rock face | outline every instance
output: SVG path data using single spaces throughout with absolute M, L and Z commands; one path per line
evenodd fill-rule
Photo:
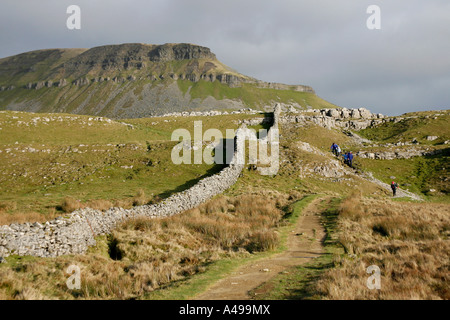
M 38 82 L 35 86 L 35 89 L 38 90 L 44 87 L 45 86 L 45 82 L 43 81 Z
M 65 218 L 59 217 L 44 224 L 37 223 L 13 224 L 6 226 L 0 226 L 0 257 L 6 257 L 12 254 L 45 257 L 53 257 L 68 254 L 77 254 L 84 253 L 88 248 L 96 243 L 95 236 L 110 233 L 118 224 L 131 218 L 142 217 L 167 217 L 195 207 L 216 195 L 221 193 L 234 184 L 240 175 L 245 165 L 244 160 L 245 140 L 249 134 L 249 130 L 244 127 L 236 130 L 236 149 L 230 164 L 219 173 L 201 180 L 189 189 L 171 196 L 160 203 L 140 206 L 127 210 L 120 208 L 112 208 L 104 212 L 88 208 L 76 210 Z M 274 115 L 274 124 L 273 128 L 277 129 L 280 107 L 276 105 Z M 272 134 L 270 128 L 268 136 Z
M 303 85 L 289 85 L 278 83 L 272 83 L 260 81 L 251 81 L 251 83 L 256 83 L 258 88 L 264 88 L 280 90 L 291 90 L 300 92 L 304 92 L 315 93 L 315 92 L 312 87 Z
M 208 48 L 196 45 L 183 43 L 179 44 L 149 45 L 134 43 L 135 44 L 112 45 L 103 46 L 91 48 L 68 62 L 64 63 L 64 68 L 67 74 L 72 74 L 80 72 L 86 74 L 87 70 L 97 69 L 106 70 L 113 70 L 128 69 L 132 68 L 141 69 L 145 67 L 151 62 L 163 62 L 190 59 L 208 59 L 215 60 L 216 56 Z

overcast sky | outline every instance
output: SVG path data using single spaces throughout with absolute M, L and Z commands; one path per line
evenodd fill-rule
M 395 116 L 409 111 L 450 109 L 450 0 L 444 0 L 275 0 L 120 0 L 2 0 L 0 4 L 0 58 L 32 50 L 48 48 L 89 48 L 102 45 L 134 42 L 156 44 L 186 42 L 209 47 L 223 63 L 243 74 L 265 81 L 311 85 L 319 96 L 340 106 L 349 108 L 366 107 L 373 111 Z M 70 30 L 66 27 L 67 7 L 74 4 L 81 8 L 81 30 Z M 381 10 L 381 30 L 369 30 L 365 24 L 370 15 L 366 11 L 370 5 L 378 5 Z

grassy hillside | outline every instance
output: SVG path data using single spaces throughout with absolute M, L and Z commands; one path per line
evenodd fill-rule
M 141 204 L 185 189 L 192 185 L 202 177 L 216 173 L 222 167 L 206 164 L 174 165 L 171 160 L 171 151 L 176 142 L 171 142 L 171 133 L 178 128 L 189 129 L 193 140 L 194 121 L 202 120 L 203 132 L 210 128 L 221 129 L 225 138 L 225 129 L 237 129 L 237 120 L 255 117 L 247 115 L 233 115 L 218 117 L 195 117 L 132 119 L 121 122 L 112 121 L 106 118 L 98 118 L 65 114 L 38 114 L 8 111 L 0 113 L 0 161 L 2 165 L 0 172 L 0 220 L 2 224 L 17 221 L 21 222 L 29 220 L 45 221 L 64 213 L 63 205 L 67 197 L 80 201 L 79 205 L 89 205 L 104 209 L 114 205 L 129 207 L 136 201 Z
M 450 131 L 448 126 L 450 119 L 450 110 L 440 110 L 438 111 L 434 111 L 407 113 L 397 118 L 401 121 L 395 122 L 390 122 L 374 127 L 359 131 L 360 135 L 376 142 L 384 142 L 388 143 L 399 142 L 411 142 L 415 137 L 420 144 L 438 145 L 450 139 Z M 437 136 L 437 140 L 429 141 L 426 139 L 429 136 Z
M 433 201 L 446 202 L 450 202 L 450 193 L 449 177 L 448 173 L 450 169 L 450 153 L 448 148 L 444 153 L 440 155 L 420 157 L 416 157 L 408 159 L 382 160 L 360 159 L 356 160 L 365 171 L 373 172 L 374 176 L 384 182 L 390 184 L 393 179 L 398 183 L 400 188 L 422 195 Z
M 46 50 L 38 50 L 24 53 L 10 57 L 0 59 L 0 85 L 15 85 L 16 87 L 23 86 L 30 82 L 34 82 L 47 80 L 49 76 L 65 62 L 73 58 L 86 51 L 88 49 L 48 49 Z
M 97 244 L 84 255 L 43 258 L 10 256 L 0 267 L 0 299 L 163 299 L 167 298 L 188 299 L 239 265 L 277 252 L 293 222 L 292 205 L 322 195 L 329 199 L 322 204 L 323 225 L 327 232 L 325 255 L 308 266 L 290 269 L 266 285 L 273 288 L 269 295 L 259 297 L 270 299 L 313 298 L 335 299 L 398 298 L 448 298 L 448 287 L 444 272 L 448 248 L 442 245 L 448 238 L 448 204 L 398 202 L 390 200 L 389 192 L 355 175 L 341 172 L 341 167 L 335 167 L 328 147 L 335 141 L 346 150 L 365 149 L 339 130 L 329 130 L 315 125 L 281 124 L 280 129 L 280 168 L 276 177 L 262 176 L 251 166 L 247 166 L 236 184 L 221 195 L 194 209 L 171 218 L 133 220 L 123 224 L 109 236 L 97 237 Z M 193 137 L 194 121 L 202 119 L 203 129 L 216 128 L 222 131 L 238 128 L 238 121 L 263 116 L 242 114 L 208 117 L 161 117 L 119 120 L 67 114 L 45 114 L 3 111 L 0 118 L 0 224 L 29 221 L 45 221 L 82 206 L 104 209 L 112 205 L 127 207 L 152 202 L 187 188 L 203 177 L 217 172 L 221 167 L 210 165 L 173 165 L 169 155 L 175 142 L 170 141 L 172 130 L 185 127 Z M 408 182 L 412 191 L 425 193 L 435 179 L 448 177 L 448 152 L 435 157 L 422 157 L 405 160 L 377 160 L 355 159 L 359 171 L 370 171 L 387 183 L 393 173 L 403 188 Z M 375 263 L 383 268 L 382 286 L 387 289 L 377 296 L 365 287 L 365 266 Z M 82 289 L 69 291 L 64 284 L 69 276 L 64 271 L 71 263 L 82 267 Z M 439 192 L 448 192 L 448 181 L 442 180 Z M 444 202 L 443 197 L 428 195 L 430 200 Z M 304 143 L 308 143 L 314 152 L 304 150 Z
M 125 223 L 110 237 L 97 237 L 97 245 L 84 255 L 47 258 L 43 264 L 41 259 L 30 257 L 9 257 L 7 264 L 0 264 L 0 299 L 164 299 L 165 289 L 182 285 L 186 282 L 188 287 L 183 293 L 178 293 L 176 299 L 184 299 L 196 292 L 188 286 L 192 276 L 199 275 L 200 279 L 195 285 L 197 290 L 202 289 L 224 272 L 224 267 L 230 271 L 237 259 L 251 259 L 251 253 L 256 254 L 274 249 L 280 240 L 276 228 L 283 220 L 283 210 L 278 206 L 288 202 L 276 193 L 268 194 L 262 193 L 231 198 L 221 196 L 183 214 L 167 219 L 137 219 Z M 65 270 L 69 264 L 75 264 L 83 268 L 81 290 L 68 290 L 64 284 L 66 280 Z M 205 271 L 213 272 L 205 280 Z M 32 279 L 27 278 L 30 273 L 37 275 Z
M 449 161 L 450 149 L 445 142 L 450 140 L 450 132 L 448 124 L 450 120 L 450 110 L 445 110 L 432 111 L 408 113 L 398 117 L 396 122 L 388 122 L 384 124 L 359 131 L 358 134 L 373 141 L 378 145 L 360 149 L 373 152 L 388 151 L 392 148 L 382 146 L 387 143 L 394 144 L 401 142 L 410 142 L 414 139 L 418 142 L 414 147 L 420 148 L 424 147 L 443 150 L 441 154 L 422 157 L 415 157 L 408 159 L 382 160 L 358 159 L 365 170 L 373 172 L 376 177 L 387 183 L 396 180 L 402 188 L 421 194 L 436 201 L 449 201 Z M 414 146 L 402 146 L 395 149 L 406 151 Z M 436 136 L 435 140 L 427 140 L 428 136 Z
M 232 88 L 217 81 L 213 82 L 200 81 L 196 83 L 183 80 L 178 80 L 179 87 L 184 94 L 189 93 L 193 99 L 199 99 L 203 100 L 210 96 L 218 100 L 229 99 L 242 101 L 246 106 L 258 109 L 265 106 L 271 106 L 277 102 L 288 104 L 297 104 L 305 109 L 309 106 L 316 109 L 325 108 L 336 108 L 337 106 L 320 98 L 315 93 L 301 92 L 290 90 L 280 90 L 264 88 L 259 88 L 254 84 L 244 84 L 240 87 Z
M 68 85 L 62 88 L 53 87 L 49 88 L 45 87 L 38 90 L 21 88 L 0 92 L 0 110 L 5 110 L 7 107 L 22 111 L 57 112 L 106 116 L 112 118 L 127 118 L 129 114 L 138 117 L 175 112 L 198 110 L 233 110 L 246 107 L 263 110 L 267 106 L 271 106 L 276 102 L 288 104 L 297 104 L 303 108 L 335 108 L 338 107 L 322 99 L 313 93 L 263 88 L 259 88 L 254 84 L 244 84 L 240 87 L 231 87 L 218 81 L 210 82 L 202 80 L 195 82 L 184 80 L 174 81 L 170 79 L 158 80 L 144 79 L 122 83 L 107 82 L 93 83 L 83 86 Z M 224 99 L 236 101 L 235 104 L 227 102 Z M 211 103 L 210 98 L 218 102 Z
M 450 292 L 447 269 L 449 249 L 448 243 L 449 229 L 449 206 L 444 204 L 416 203 L 402 203 L 386 200 L 378 200 L 363 198 L 356 192 L 347 198 L 334 200 L 323 208 L 322 218 L 327 234 L 324 244 L 327 254 L 307 264 L 290 268 L 255 290 L 264 293 L 257 296 L 258 300 L 297 300 L 301 299 L 356 300 L 449 300 Z M 380 290 L 370 290 L 367 285 L 369 266 L 377 266 L 380 271 Z

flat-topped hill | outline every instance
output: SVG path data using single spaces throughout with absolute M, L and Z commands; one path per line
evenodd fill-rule
M 127 44 L 101 46 L 88 49 L 56 49 L 38 50 L 0 59 L 0 110 L 8 110 L 42 112 L 61 112 L 105 116 L 113 118 L 136 118 L 173 112 L 239 109 L 249 107 L 262 110 L 276 102 L 295 104 L 301 108 L 332 108 L 336 106 L 318 97 L 311 87 L 303 85 L 290 85 L 266 82 L 241 74 L 220 62 L 209 48 L 188 43 L 155 45 L 149 44 L 131 43 Z

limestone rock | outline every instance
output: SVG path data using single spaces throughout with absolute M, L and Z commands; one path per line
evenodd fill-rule
M 357 109 L 352 109 L 351 112 L 351 118 L 357 119 L 361 118 L 360 111 Z
M 346 109 L 342 109 L 341 116 L 342 118 L 346 119 L 350 117 L 350 113 L 348 109 L 344 108 Z
M 326 115 L 332 117 L 336 118 L 340 117 L 341 113 L 336 109 L 329 109 L 326 114 L 328 114 Z
M 44 87 L 45 86 L 45 82 L 43 81 L 41 81 L 37 83 L 35 87 L 36 90 L 38 90 Z
M 58 87 L 62 87 L 67 85 L 67 80 L 65 79 L 61 79 L 58 83 Z
M 372 116 L 371 112 L 368 110 L 364 108 L 359 108 L 358 110 L 360 114 L 360 117 L 364 119 L 370 119 Z

